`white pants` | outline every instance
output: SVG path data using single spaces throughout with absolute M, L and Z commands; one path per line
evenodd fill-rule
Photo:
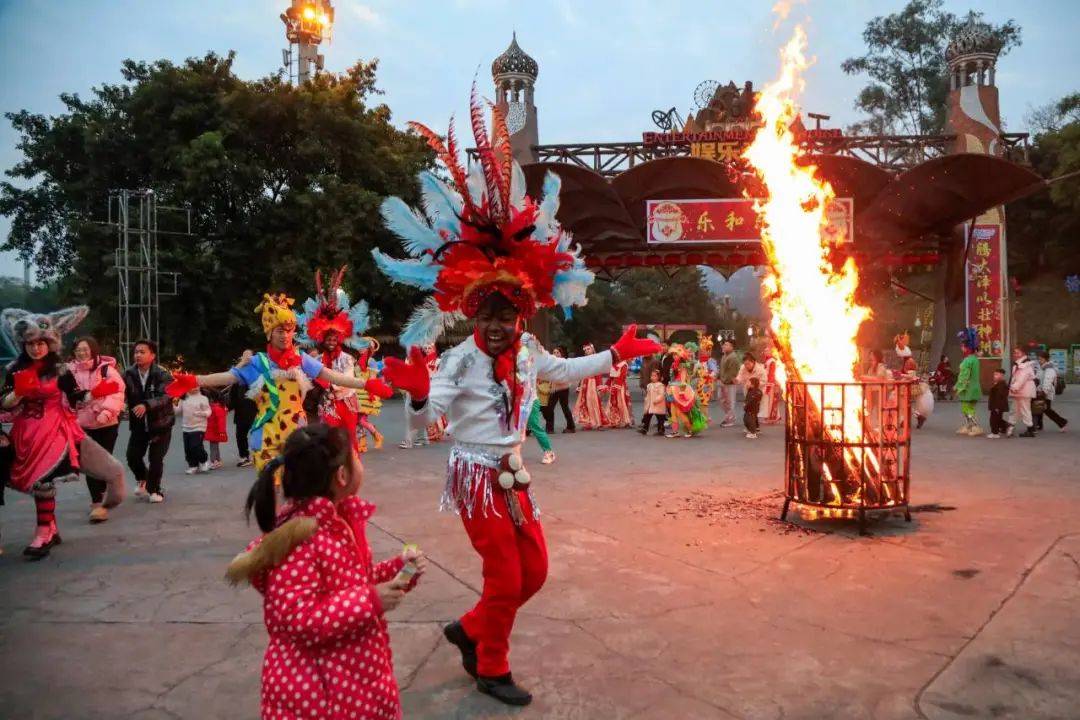
M 1031 398 L 1023 397 L 1010 397 L 1011 409 L 1011 424 L 1016 425 L 1018 418 L 1026 427 L 1030 428 L 1033 423 L 1031 408 Z

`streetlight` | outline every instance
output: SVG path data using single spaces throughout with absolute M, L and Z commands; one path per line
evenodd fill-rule
M 293 52 L 292 46 L 297 45 L 297 84 L 303 84 L 310 80 L 314 73 L 323 70 L 325 57 L 317 52 L 318 45 L 324 40 L 330 40 L 334 18 L 334 9 L 330 0 L 292 0 L 292 5 L 279 16 L 286 27 L 286 37 L 290 47 L 283 52 L 284 59 L 291 72 Z

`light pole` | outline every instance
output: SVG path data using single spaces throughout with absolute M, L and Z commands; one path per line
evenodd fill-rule
M 296 69 L 296 83 L 301 85 L 309 81 L 324 65 L 324 56 L 318 53 L 318 47 L 323 41 L 331 39 L 334 16 L 334 10 L 330 0 L 292 0 L 291 6 L 279 16 L 286 26 L 286 38 L 290 46 L 283 51 L 283 56 L 291 81 L 295 45 Z

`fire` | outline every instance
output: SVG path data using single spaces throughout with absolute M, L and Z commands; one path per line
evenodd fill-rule
M 815 167 L 801 162 L 801 152 L 790 126 L 798 117 L 797 99 L 805 86 L 802 75 L 808 66 L 806 34 L 797 26 L 790 41 L 781 49 L 781 75 L 762 90 L 755 108 L 764 123 L 743 155 L 765 187 L 765 198 L 755 204 L 762 223 L 761 238 L 769 266 L 763 280 L 771 312 L 771 328 L 787 377 L 821 387 L 820 394 L 804 390 L 808 424 L 817 426 L 828 445 L 815 448 L 821 457 L 800 457 L 820 474 L 823 490 L 818 502 L 838 510 L 862 505 L 866 491 L 890 506 L 895 502 L 894 494 L 884 481 L 894 473 L 882 471 L 882 443 L 895 434 L 894 420 L 882 421 L 883 406 L 896 403 L 895 391 L 887 398 L 884 385 L 860 385 L 859 356 L 856 337 L 862 323 L 870 317 L 870 310 L 854 299 L 859 281 L 857 266 L 849 256 L 839 268 L 829 259 L 833 249 L 824 231 L 828 224 L 826 211 L 835 194 L 829 183 L 814 178 Z M 839 465 L 830 466 L 828 444 L 837 448 Z
M 801 27 L 796 27 L 793 37 L 781 51 L 782 69 L 779 77 L 763 89 L 755 108 L 765 122 L 744 154 L 766 187 L 769 195 L 756 206 L 762 221 L 762 242 L 770 268 L 763 281 L 769 296 L 772 329 L 787 370 L 799 379 L 835 382 L 855 381 L 859 354 L 854 340 L 860 326 L 870 315 L 869 309 L 856 303 L 854 297 L 858 282 L 858 270 L 850 257 L 838 271 L 827 261 L 830 248 L 821 231 L 826 226 L 825 210 L 834 193 L 829 183 L 815 179 L 813 166 L 797 164 L 800 151 L 790 127 L 798 115 L 796 100 L 805 85 L 800 74 L 809 66 L 805 55 L 806 36 Z

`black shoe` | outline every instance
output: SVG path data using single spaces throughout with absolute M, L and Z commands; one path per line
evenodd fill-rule
M 39 547 L 26 546 L 22 554 L 32 561 L 38 561 L 48 556 L 52 547 L 62 542 L 58 533 L 56 533 L 49 542 Z
M 496 677 L 477 677 L 477 688 L 480 692 L 488 695 L 505 704 L 515 706 L 525 706 L 530 704 L 533 696 L 526 690 L 515 684 L 511 672 L 505 675 Z
M 643 428 L 639 428 L 638 430 L 639 434 L 643 435 L 647 435 L 647 429 Z
M 563 433 L 566 434 L 572 434 L 576 432 L 576 428 L 572 427 L 568 427 L 564 429 Z
M 1019 434 L 1018 437 L 1032 438 L 1036 437 L 1036 433 L 1031 430 L 1033 429 L 1029 428 L 1024 432 Z
M 476 648 L 476 643 L 469 638 L 459 621 L 454 621 L 444 627 L 443 631 L 445 638 L 460 650 L 462 658 L 462 665 L 466 672 L 474 678 L 478 678 Z

